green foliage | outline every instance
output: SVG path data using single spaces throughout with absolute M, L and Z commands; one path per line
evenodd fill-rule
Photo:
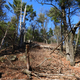
M 55 26 L 54 30 L 54 34 L 58 34 L 60 31 L 60 27 L 59 26 Z
M 45 14 L 41 13 L 40 12 L 39 17 L 37 20 L 39 23 L 43 24 L 46 19 Z M 42 24 L 42 26 L 43 26 L 43 25 Z
M 33 36 L 34 36 L 34 41 L 42 42 L 43 41 L 38 30 L 39 29 L 35 29 L 34 31 L 34 35 L 33 32 L 33 31 L 31 27 L 32 26 L 28 27 L 28 29 L 26 35 L 26 40 L 33 40 Z
M 0 21 L 0 43 L 1 43 L 2 39 L 3 39 L 5 32 L 7 28 L 7 23 L 3 21 Z M 1 44 L 0 44 L 1 45 Z M 2 45 L 3 45 L 3 44 Z
M 1 29 L 2 33 L 2 38 L 0 39 L 2 39 L 6 30 L 7 27 L 7 36 L 5 38 L 4 45 L 2 46 L 6 47 L 6 43 L 8 45 L 12 45 L 15 39 L 16 33 L 16 29 L 17 25 L 16 27 L 17 21 L 17 20 L 15 16 L 13 17 L 12 17 L 10 22 L 6 23 L 2 23 L 2 25 L 3 25 Z
M 38 30 L 36 29 L 34 32 L 34 40 L 39 42 L 43 42 L 43 39 L 42 39 L 40 34 Z
M 27 5 L 26 8 L 26 13 L 27 11 L 26 16 L 27 16 L 29 17 L 25 19 L 30 21 L 32 20 L 33 20 L 36 15 L 36 10 L 35 12 L 32 5 Z M 29 19 L 30 17 L 30 20 Z
M 31 12 L 30 16 L 32 21 L 36 15 L 36 11 L 32 12 Z
M 34 34 L 33 34 L 33 30 L 31 26 L 29 27 L 28 28 L 26 35 L 26 40 L 33 40 L 33 36 L 34 36 L 34 41 L 42 42 L 46 40 L 44 39 L 48 40 L 48 43 L 52 42 L 50 41 L 54 42 L 55 40 L 52 39 L 54 38 L 50 38 L 53 36 L 53 29 L 52 31 L 51 27 L 47 33 L 45 29 L 40 29 L 40 31 L 37 29 L 34 30 Z M 44 35 L 43 36 L 43 34 L 44 34 Z
M 41 13 L 37 16 L 39 16 L 37 19 L 38 24 L 39 23 L 41 24 L 39 24 L 41 29 L 40 30 L 40 35 L 42 39 L 42 41 L 45 41 L 46 42 L 48 38 L 47 28 L 47 24 L 49 20 L 47 16 L 45 15 L 47 14 Z
M 7 25 L 6 22 L 3 21 L 0 21 L 0 40 L 1 40 L 3 37 L 4 36 L 4 33 L 6 31 Z M 4 31 L 4 32 L 3 31 Z M 1 42 L 1 41 L 0 41 Z
M 2 39 L 4 36 L 6 30 L 7 30 L 7 34 L 4 41 L 3 46 L 4 47 L 6 47 L 6 44 L 9 45 L 13 44 L 15 37 L 14 33 L 15 35 L 16 33 L 16 25 L 17 21 L 15 17 L 12 17 L 11 22 L 5 23 L 7 22 L 1 21 L 0 22 L 0 40 L 2 40 Z M 1 42 L 2 41 L 0 41 L 0 42 Z
M 7 5 L 5 5 L 8 10 L 12 12 L 16 15 L 17 21 L 17 28 L 16 31 L 18 36 L 18 27 L 20 19 L 19 21 L 20 17 L 20 13 L 21 7 L 21 0 L 13 0 L 13 4 L 12 5 L 9 1 L 9 6 Z M 26 8 L 26 14 L 25 18 L 27 18 L 24 20 L 29 20 L 29 21 L 33 20 L 36 15 L 36 12 L 34 10 L 32 5 L 27 5 Z M 24 2 L 22 2 L 22 16 L 24 13 L 24 11 L 26 3 Z M 13 11 L 14 11 L 15 12 L 13 12 Z
M 32 40 L 33 36 L 32 35 L 32 28 L 30 27 L 29 26 L 26 34 L 26 40 Z
M 74 1 L 75 0 L 58 0 L 58 5 L 61 7 L 64 2 L 64 4 L 65 8 L 71 7 Z
M 50 27 L 49 30 L 47 33 L 47 37 L 48 43 L 50 43 L 54 41 L 53 38 L 53 31 Z
M 78 4 L 80 8 L 80 0 L 75 0 L 79 3 Z
M 61 31 L 59 26 L 55 26 L 54 30 L 54 34 L 57 39 L 60 38 L 61 34 Z
M 4 5 L 6 2 L 5 0 L 0 0 L 0 21 L 5 19 L 3 18 L 6 16 L 6 12 L 3 11 Z
M 11 22 L 8 22 L 9 30 L 10 35 L 11 34 L 16 33 L 17 24 L 17 20 L 15 16 L 13 18 L 12 16 Z
M 43 38 L 44 37 L 46 36 L 46 32 L 45 28 L 43 29 L 41 29 L 40 32 Z
M 50 27 L 49 29 L 49 33 L 48 31 L 50 37 L 53 36 L 53 31 Z
M 54 22 L 59 22 L 61 15 L 61 14 L 56 8 L 52 7 L 49 11 L 48 16 L 52 18 L 50 19 L 56 21 Z
M 13 12 L 13 9 L 15 14 L 16 14 L 18 21 L 19 19 L 21 7 L 21 0 L 13 0 L 13 4 L 12 5 L 9 1 L 9 6 L 7 5 L 5 5 L 8 10 L 12 12 Z M 27 5 L 26 8 L 26 16 L 30 17 L 27 15 L 30 15 L 31 20 L 36 16 L 36 12 L 34 10 L 32 5 Z M 24 10 L 26 3 L 24 2 L 22 2 L 22 11 L 24 14 Z M 28 18 L 25 19 L 28 20 Z
M 65 6 L 66 9 L 69 5 L 70 8 L 72 4 L 73 4 L 74 0 L 43 0 L 39 2 L 44 4 L 47 3 L 51 3 L 52 6 L 55 1 L 61 8 L 63 2 Z M 79 1 L 80 2 L 79 0 L 76 1 Z M 38 1 L 39 1 L 40 0 L 38 0 Z
M 13 12 L 14 9 L 14 13 L 17 15 L 17 19 L 20 14 L 21 4 L 21 0 L 13 0 L 13 4 L 12 5 L 9 1 L 8 4 L 9 2 L 9 7 L 6 3 L 5 7 L 10 11 Z M 24 5 L 23 4 L 23 6 L 24 6 Z

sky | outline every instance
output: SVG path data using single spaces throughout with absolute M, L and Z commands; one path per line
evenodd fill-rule
M 49 9 L 53 6 L 47 5 L 43 5 L 39 4 L 36 0 L 29 1 L 31 0 L 22 0 L 22 2 L 27 2 L 28 5 L 33 5 L 34 12 L 35 10 L 37 15 L 41 12 L 41 9 L 44 13 L 45 11 L 46 10 L 51 10 Z M 72 16 L 72 20 L 73 24 L 79 23 L 78 22 L 80 19 L 78 16 Z M 53 22 L 49 21 L 48 26 L 48 28 L 52 27 L 53 30 L 54 26 Z M 8 13 L 9 17 L 13 16 L 14 15 L 9 12 Z M 9 1 L 11 3 L 14 1 L 12 0 L 7 0 L 7 3 Z M 26 25 L 29 26 L 29 24 Z M 79 14 L 79 16 L 80 16 L 80 15 Z

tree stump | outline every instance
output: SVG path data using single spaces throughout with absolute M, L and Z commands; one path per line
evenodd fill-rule
M 30 63 L 29 52 L 29 45 L 26 45 L 25 52 L 26 60 L 26 64 L 28 71 L 30 68 Z

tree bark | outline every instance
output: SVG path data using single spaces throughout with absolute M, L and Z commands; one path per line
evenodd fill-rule
M 13 49 L 12 54 L 14 52 L 15 48 L 15 43 L 16 33 L 14 31 L 13 39 L 13 43 L 12 41 L 13 45 Z
M 70 43 L 69 47 L 70 59 L 70 65 L 73 66 L 75 65 L 74 54 L 74 49 L 73 45 L 74 35 L 75 34 L 71 33 Z
M 16 34 L 17 32 L 16 37 L 18 37 L 18 27 L 19 21 L 18 20 L 17 25 Z M 18 18 L 19 20 L 19 15 Z
M 68 36 L 67 36 L 65 41 L 66 47 L 66 58 L 69 62 L 70 58 L 69 47 Z
M 76 54 L 77 47 L 78 45 L 78 41 L 79 37 L 80 27 L 77 34 L 76 42 L 75 49 L 75 53 L 73 54 Z
M 61 21 L 61 43 L 62 41 L 61 48 L 61 53 L 63 50 L 63 41 L 62 43 L 63 39 L 63 30 L 62 23 L 62 19 Z
M 64 1 L 61 6 L 62 13 L 63 23 L 64 25 L 65 37 L 68 33 L 67 29 L 68 27 L 66 21 L 66 17 L 65 6 Z M 68 40 L 68 36 L 67 36 L 65 41 L 66 49 L 66 59 L 69 60 L 70 59 L 69 54 L 70 56 L 69 51 L 69 47 Z
M 57 47 L 59 43 L 59 39 L 57 35 Z
M 1 41 L 0 50 L 1 50 L 2 45 L 7 34 L 7 30 L 9 29 L 6 29 L 4 36 Z
M 26 45 L 25 54 L 27 63 L 26 61 L 26 65 L 28 70 L 30 69 L 30 60 L 29 56 L 30 58 L 29 53 L 29 45 Z

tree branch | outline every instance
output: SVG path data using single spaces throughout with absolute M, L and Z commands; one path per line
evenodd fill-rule
M 58 9 L 54 4 L 50 3 L 44 3 L 46 2 L 42 3 L 44 2 L 38 2 L 40 1 L 36 0 L 38 3 L 44 5 L 42 4 L 51 5 L 54 7 L 59 11 L 62 13 L 61 10 Z

